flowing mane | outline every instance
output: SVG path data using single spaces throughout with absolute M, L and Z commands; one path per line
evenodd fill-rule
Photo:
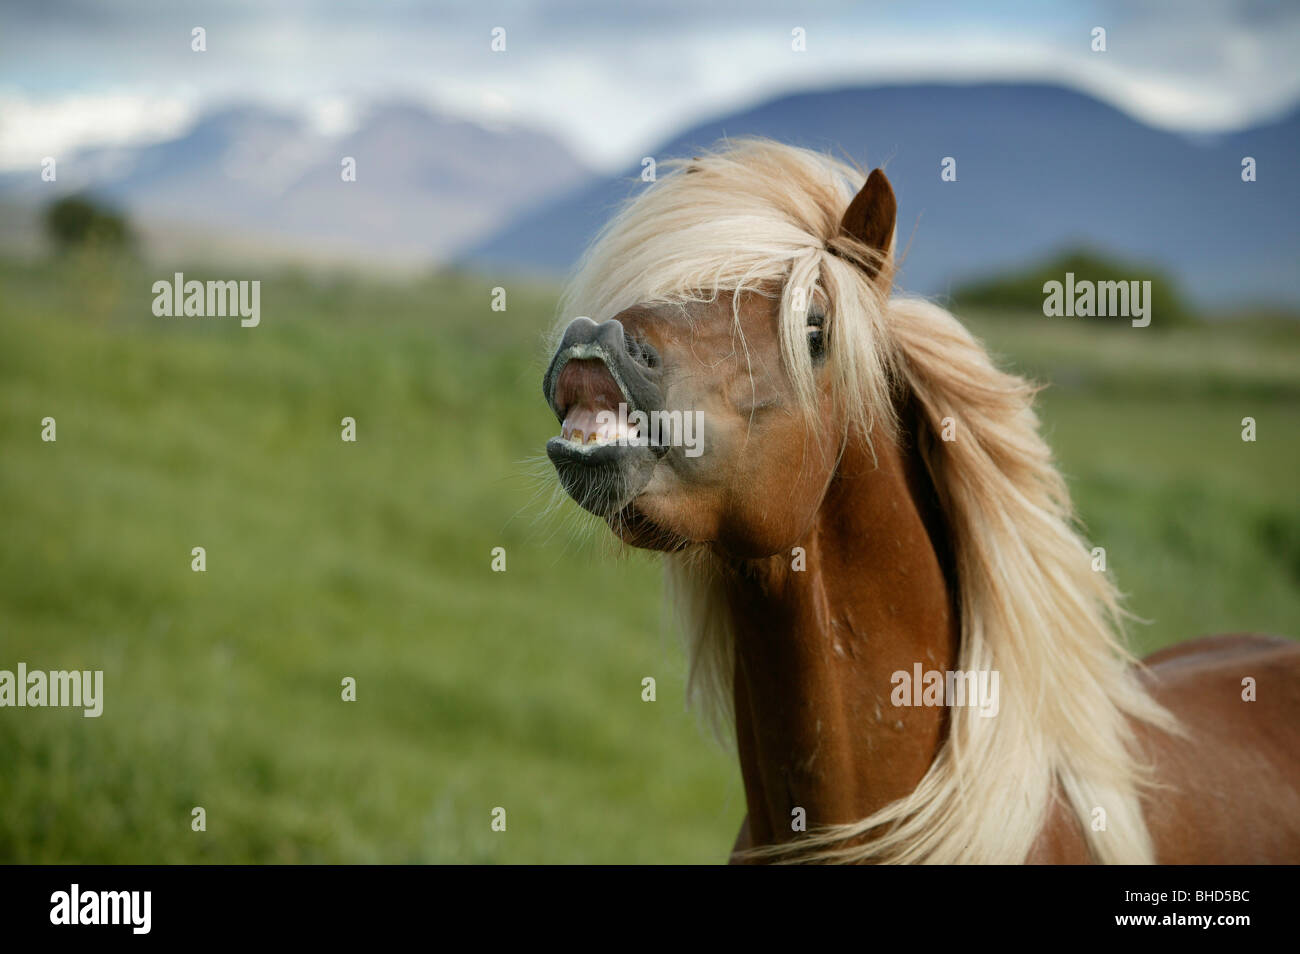
M 1024 862 L 1059 794 L 1080 824 L 1097 861 L 1149 864 L 1154 853 L 1138 800 L 1151 779 L 1130 720 L 1177 731 L 1175 720 L 1144 690 L 1122 638 L 1124 616 L 1113 581 L 1093 569 L 1065 484 L 1039 431 L 1031 384 L 994 366 L 983 346 L 946 310 L 924 300 L 885 296 L 860 266 L 875 254 L 839 231 L 842 216 L 864 176 L 830 157 L 768 141 L 745 140 L 695 159 L 661 164 L 672 170 L 637 196 L 602 231 L 581 263 L 561 306 L 565 318 L 585 314 L 601 320 L 641 302 L 704 302 L 742 289 L 780 296 L 781 353 L 788 373 L 809 408 L 817 385 L 798 293 L 812 293 L 825 306 L 829 344 L 825 369 L 846 424 L 845 439 L 896 440 L 907 429 L 926 462 L 944 512 L 954 560 L 961 633 L 957 669 L 999 671 L 1004 689 L 997 718 L 981 718 L 974 707 L 952 707 L 946 741 L 914 792 L 855 823 L 824 828 L 764 852 L 803 860 L 1014 863 Z M 734 652 L 728 619 L 718 593 L 722 564 L 702 546 L 667 557 L 669 598 L 683 618 L 691 669 L 689 695 L 723 728 L 730 716 Z M 918 408 L 919 422 L 900 420 L 904 404 Z M 955 440 L 940 440 L 946 417 L 953 421 Z M 1104 810 L 1105 832 L 1093 830 L 1098 808 Z M 745 348 L 738 325 L 736 347 Z

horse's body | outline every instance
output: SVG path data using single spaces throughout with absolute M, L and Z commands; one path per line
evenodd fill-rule
M 1300 778 L 1297 768 L 1300 740 L 1300 654 L 1290 640 L 1250 635 L 1207 637 L 1162 650 L 1146 660 L 1153 696 L 1180 719 L 1189 739 L 1180 743 L 1152 733 L 1142 741 L 1153 755 L 1155 777 L 1167 787 L 1146 799 L 1145 816 L 1157 849 L 1156 861 L 1172 864 L 1235 863 L 1294 863 L 1300 860 Z M 1269 692 L 1251 703 L 1242 703 L 1242 680 L 1248 676 Z
M 607 320 L 576 319 L 566 329 L 543 385 L 563 430 L 547 447 L 567 491 L 629 544 L 666 551 L 677 600 L 690 630 L 694 691 L 733 722 L 749 812 L 737 842 L 736 860 L 1128 862 L 1300 861 L 1300 651 L 1294 643 L 1252 636 L 1218 637 L 1165 650 L 1137 669 L 1119 642 L 1117 594 L 1074 529 L 1068 494 L 1037 431 L 1028 384 L 993 367 L 983 349 L 950 315 L 933 305 L 892 298 L 893 192 L 877 171 L 849 203 L 844 168 L 807 152 L 752 143 L 692 163 L 643 194 L 597 241 L 570 294 L 569 305 Z M 649 436 L 600 416 L 622 402 L 639 411 L 700 412 L 708 423 L 706 453 L 694 458 L 659 435 L 648 444 L 624 438 Z M 900 675 L 916 671 L 987 676 L 996 705 L 984 710 L 896 691 Z
M 788 572 L 788 561 L 771 561 L 766 573 L 734 581 L 730 603 L 736 624 L 736 730 L 749 812 L 736 843 L 738 861 L 744 850 L 790 838 L 790 811 L 800 805 L 813 817 L 848 822 L 871 814 L 917 787 L 944 742 L 944 710 L 881 707 L 878 691 L 891 674 L 923 658 L 932 669 L 952 669 L 958 635 L 942 565 L 941 516 L 920 458 L 878 447 L 879 462 L 845 460 L 845 469 L 863 466 L 862 476 L 827 497 L 814 532 L 802 542 L 810 558 L 805 573 Z M 1136 724 L 1140 749 L 1150 757 L 1157 786 L 1143 799 L 1144 814 L 1160 864 L 1300 861 L 1300 653 L 1290 640 L 1250 635 L 1205 637 L 1168 648 L 1145 660 L 1144 678 L 1155 698 L 1187 729 L 1185 738 Z M 1062 806 L 1052 812 L 1026 859 L 1032 863 L 1088 863 L 1092 857 L 1078 819 Z M 1242 679 L 1256 679 L 1258 702 L 1242 702 Z

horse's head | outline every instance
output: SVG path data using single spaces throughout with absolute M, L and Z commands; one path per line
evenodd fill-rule
M 597 244 L 609 262 L 588 258 L 587 272 L 626 267 L 620 248 L 632 248 L 640 278 L 593 275 L 578 306 L 606 306 L 565 328 L 544 379 L 544 393 L 562 428 L 546 447 L 565 490 L 583 507 L 603 518 L 625 542 L 657 550 L 706 543 L 736 557 L 768 556 L 797 543 L 823 499 L 853 417 L 837 381 L 882 371 L 862 315 L 888 296 L 896 201 L 884 174 L 877 169 L 849 203 L 850 190 L 816 179 L 824 191 L 802 207 L 764 189 L 780 188 L 781 180 L 747 185 L 737 176 L 735 157 L 698 161 L 652 187 L 671 210 L 636 208 Z M 734 246 L 771 247 L 770 260 L 754 268 L 754 250 L 728 258 L 721 268 L 706 259 L 727 254 L 710 236 L 724 233 Z M 673 261 L 699 242 L 704 273 L 716 276 L 731 267 L 742 271 L 736 280 L 699 281 L 700 271 Z M 709 195 L 738 191 L 733 222 L 697 207 Z M 636 238 L 643 226 L 698 232 L 647 250 L 664 235 Z M 747 236 L 745 205 L 767 199 L 768 219 Z

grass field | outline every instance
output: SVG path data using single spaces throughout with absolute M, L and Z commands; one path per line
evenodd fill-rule
M 683 659 L 662 614 L 659 575 L 649 556 L 610 559 L 608 543 L 576 533 L 572 504 L 545 516 L 551 491 L 536 460 L 555 423 L 540 397 L 541 333 L 554 315 L 553 289 L 510 285 L 507 312 L 490 311 L 490 282 L 449 276 L 405 284 L 289 273 L 262 274 L 261 327 L 243 330 L 235 320 L 156 319 L 151 312 L 153 272 L 131 266 L 87 262 L 0 266 L 0 668 L 104 669 L 106 700 L 99 720 L 65 709 L 0 709 L 0 862 L 714 862 L 724 859 L 744 810 L 734 756 L 712 742 L 683 709 Z M 1251 629 L 1300 635 L 1300 507 L 1295 480 L 1300 431 L 1300 326 L 1263 326 L 1127 331 L 1029 315 L 998 319 L 975 315 L 971 322 L 1007 360 L 1051 383 L 1042 410 L 1092 536 L 1145 624 L 1133 634 L 1144 651 L 1203 632 Z M 641 702 L 641 678 L 657 677 L 658 702 Z M 357 443 L 339 440 L 343 416 L 357 419 Z M 490 572 L 491 550 L 506 547 L 508 572 Z M 42 417 L 57 419 L 57 443 L 40 441 Z M 190 571 L 192 547 L 206 547 L 207 572 Z M 342 677 L 356 677 L 357 702 L 340 700 Z M 1258 441 L 1240 440 L 1242 417 L 1257 419 Z M 491 810 L 507 809 L 507 832 L 490 831 Z M 207 832 L 191 831 L 192 807 L 206 809 Z M 188 278 L 230 278 L 194 267 Z

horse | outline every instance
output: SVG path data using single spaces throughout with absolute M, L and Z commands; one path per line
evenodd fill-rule
M 545 446 L 562 488 L 625 544 L 663 553 L 670 601 L 683 623 L 689 661 L 688 698 L 737 749 L 747 808 L 730 860 L 734 862 L 965 863 L 1263 863 L 1300 862 L 1300 643 L 1247 633 L 1191 641 L 1138 661 L 1126 646 L 1126 613 L 1110 574 L 1098 571 L 1032 405 L 1037 387 L 998 366 L 958 319 L 936 303 L 895 293 L 897 200 L 882 169 L 864 174 L 833 157 L 765 140 L 741 140 L 681 161 L 618 212 L 593 239 L 561 299 L 559 323 L 542 390 L 561 427 Z M 998 690 L 995 711 L 952 698 L 953 673 L 981 676 L 965 684 Z M 699 453 L 684 450 L 674 422 L 692 414 L 705 423 Z M 923 695 L 900 685 L 914 673 L 925 683 Z

